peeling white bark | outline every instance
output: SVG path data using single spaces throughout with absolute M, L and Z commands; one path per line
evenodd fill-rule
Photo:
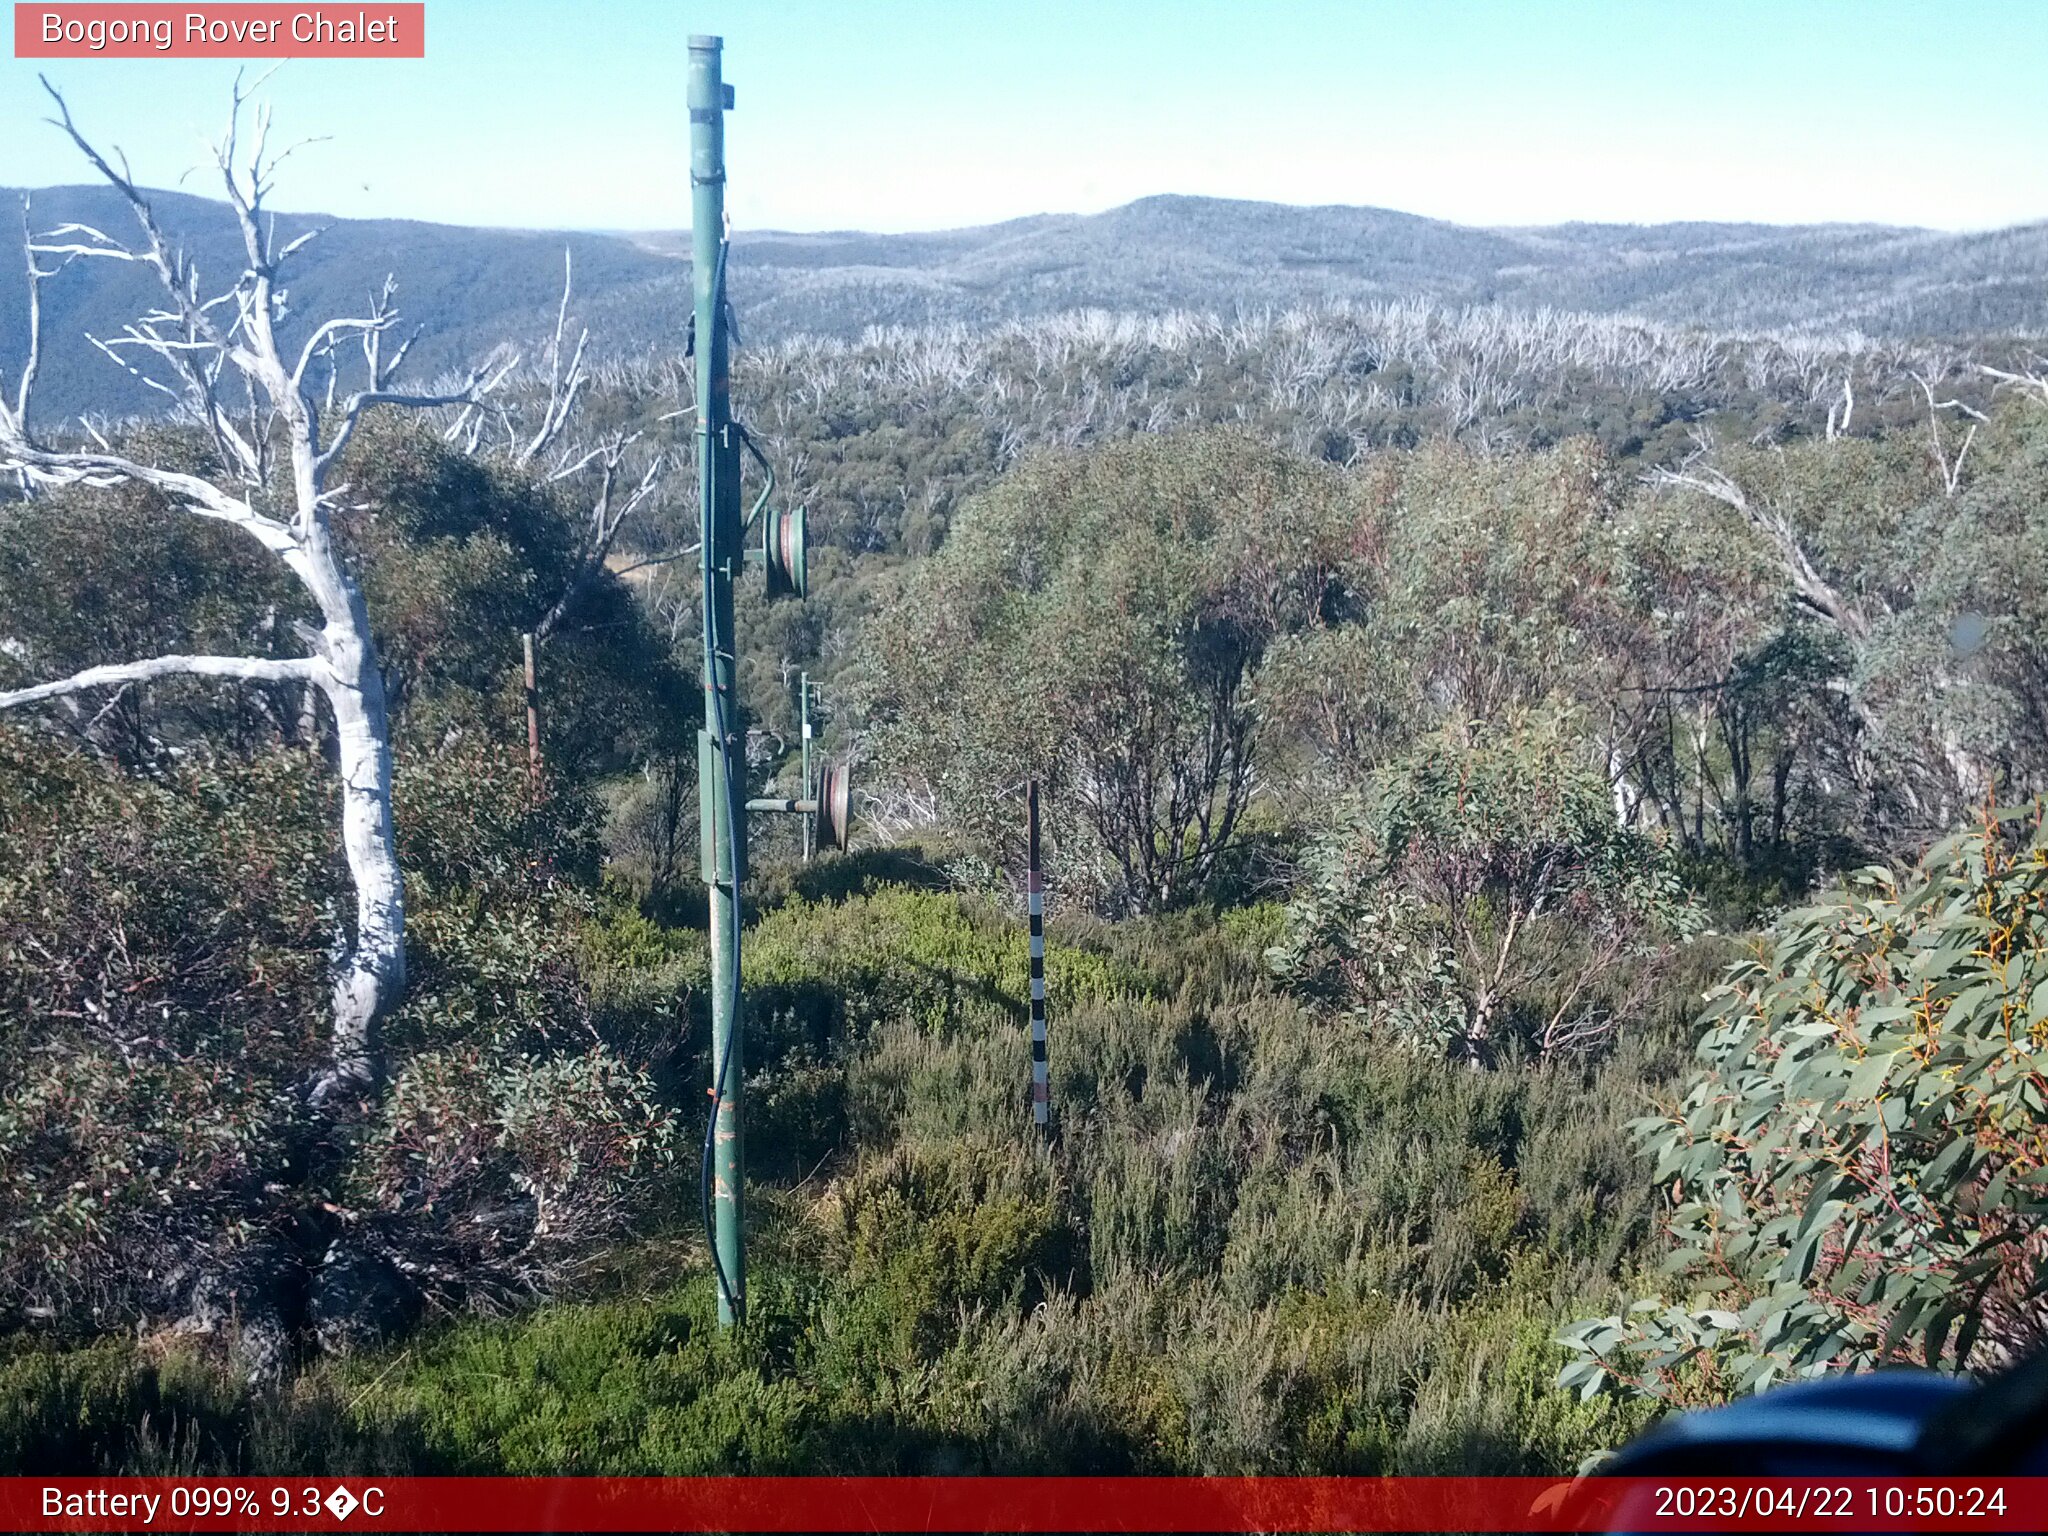
M 381 1077 L 380 1021 L 404 989 L 406 977 L 403 889 L 397 858 L 392 811 L 392 757 L 382 679 L 368 637 L 366 617 L 353 634 L 328 633 L 330 675 L 324 691 L 335 718 L 342 794 L 342 843 L 356 889 L 357 917 L 354 944 L 335 982 L 331 1070 L 314 1089 L 316 1102 L 341 1086 L 374 1086 Z M 354 610 L 362 610 L 361 595 L 352 593 Z

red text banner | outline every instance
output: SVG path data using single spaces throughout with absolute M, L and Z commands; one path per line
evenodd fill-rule
M 2048 1528 L 2048 1478 L 1971 1479 L 1109 1478 L 369 1478 L 0 1478 L 0 1528 L 9 1531 L 772 1532 L 1369 1532 L 2040 1531 Z
M 202 3 L 196 5 L 59 3 L 14 5 L 14 51 L 17 58 L 194 58 L 321 57 L 424 58 L 425 49 L 425 5 L 421 3 L 362 3 L 349 4 Z

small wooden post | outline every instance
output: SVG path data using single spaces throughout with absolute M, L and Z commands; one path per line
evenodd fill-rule
M 539 792 L 542 776 L 542 754 L 540 738 L 539 703 L 535 657 L 535 636 L 530 632 L 523 634 L 524 685 L 527 719 L 530 779 L 535 793 Z

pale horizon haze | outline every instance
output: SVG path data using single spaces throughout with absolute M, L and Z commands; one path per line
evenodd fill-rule
M 272 201 L 282 210 L 526 228 L 647 231 L 688 225 L 684 67 L 689 34 L 722 34 L 738 108 L 727 121 L 731 217 L 742 229 L 932 231 L 1044 213 L 1093 212 L 1159 193 L 1385 207 L 1478 226 L 1671 221 L 1866 222 L 1977 230 L 2048 219 L 2048 117 L 2033 107 L 2048 66 L 2048 5 L 2028 4 L 1716 0 L 1294 0 L 1281 4 L 1186 0 L 691 0 L 428 0 L 425 60 L 289 62 L 266 86 L 283 140 L 324 135 L 285 165 Z M 35 187 L 92 180 L 88 166 L 43 117 L 39 67 L 63 90 L 89 136 L 126 151 L 141 182 L 216 196 L 204 142 L 220 130 L 235 64 L 216 60 L 20 60 L 0 59 L 0 185 Z

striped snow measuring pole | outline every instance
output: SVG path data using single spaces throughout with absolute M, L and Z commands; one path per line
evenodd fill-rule
M 1045 1136 L 1050 1137 L 1044 942 L 1043 881 L 1040 852 L 1039 784 L 1035 778 L 1027 783 L 1027 892 L 1029 931 L 1030 977 L 1031 1091 L 1033 1119 Z

